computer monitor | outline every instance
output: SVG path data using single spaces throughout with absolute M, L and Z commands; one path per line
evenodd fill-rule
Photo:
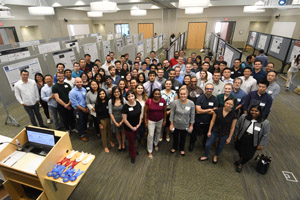
M 26 127 L 27 138 L 28 140 L 28 145 L 36 148 L 40 148 L 44 150 L 51 150 L 51 148 L 55 145 L 56 141 L 56 138 L 54 134 L 54 131 L 42 129 L 31 127 Z

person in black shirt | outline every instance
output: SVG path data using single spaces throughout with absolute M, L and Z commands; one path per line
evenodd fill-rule
M 225 100 L 224 107 L 218 108 L 213 114 L 213 115 L 207 135 L 209 139 L 207 141 L 205 147 L 205 156 L 198 159 L 200 161 L 204 161 L 208 160 L 210 149 L 212 145 L 216 140 L 218 137 L 219 139 L 219 143 L 212 161 L 215 165 L 218 161 L 218 157 L 222 151 L 223 148 L 225 144 L 229 144 L 231 140 L 235 127 L 237 119 L 237 117 L 235 113 L 232 109 L 234 107 L 235 103 L 235 99 L 233 98 L 229 98 Z
M 102 136 L 102 141 L 104 149 L 106 153 L 109 153 L 109 150 L 107 144 L 107 137 L 110 142 L 111 147 L 114 147 L 115 145 L 112 140 L 112 132 L 111 127 L 110 118 L 108 110 L 108 98 L 106 93 L 104 89 L 99 89 L 98 95 L 97 98 L 95 105 L 95 109 L 98 123 L 101 130 Z
M 84 55 L 86 63 L 86 68 L 90 69 L 88 70 L 91 71 L 92 71 L 93 67 L 95 64 L 94 62 L 91 62 L 91 55 L 90 54 L 86 54 Z
M 243 76 L 243 70 L 241 66 L 241 60 L 239 59 L 235 59 L 234 61 L 234 65 L 231 69 L 231 78 L 234 79 L 238 77 Z
M 122 116 L 124 123 L 124 127 L 126 136 L 128 140 L 129 146 L 129 152 L 131 156 L 131 162 L 135 164 L 135 159 L 138 154 L 135 147 L 135 138 L 138 134 L 140 125 L 141 125 L 143 116 L 142 115 L 142 108 L 139 102 L 137 101 L 136 100 L 136 96 L 134 92 L 130 90 L 128 91 L 127 92 L 125 98 L 126 96 L 127 103 L 123 106 L 122 111 Z

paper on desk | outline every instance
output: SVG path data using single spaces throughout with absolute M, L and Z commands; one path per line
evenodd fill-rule
M 45 158 L 46 157 L 42 156 L 36 154 L 30 153 L 28 153 L 18 161 L 13 167 L 13 168 L 28 172 L 28 173 L 35 174 L 36 174 L 36 170 Z
M 12 138 L 7 137 L 2 135 L 0 135 L 0 142 L 4 144 L 1 144 L 0 147 L 0 151 L 6 147 L 9 143 L 10 142 L 12 141 Z
M 15 151 L 15 152 L 11 154 L 7 157 L 1 162 L 3 164 L 11 167 L 12 166 L 26 154 L 25 152 L 17 151 Z

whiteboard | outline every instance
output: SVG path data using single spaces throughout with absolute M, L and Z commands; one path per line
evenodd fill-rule
M 68 24 L 67 27 L 69 36 L 81 35 L 90 34 L 89 24 Z
M 272 29 L 272 30 L 271 34 L 285 37 L 292 38 L 293 36 L 294 31 L 296 26 L 296 22 L 274 22 Z
M 50 43 L 42 44 L 38 45 L 38 49 L 40 54 L 48 53 L 49 52 L 56 51 L 61 49 L 60 47 L 60 43 L 58 42 L 52 42 L 54 43 Z

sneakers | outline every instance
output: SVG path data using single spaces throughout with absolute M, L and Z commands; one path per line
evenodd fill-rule
M 135 158 L 131 158 L 131 163 L 134 164 L 135 162 Z

